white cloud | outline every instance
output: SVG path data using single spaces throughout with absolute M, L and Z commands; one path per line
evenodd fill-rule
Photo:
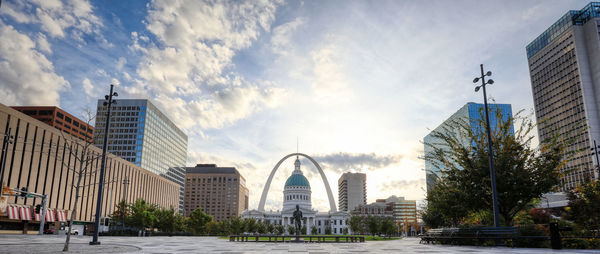
M 38 33 L 37 39 L 36 41 L 37 47 L 39 50 L 49 54 L 53 53 L 52 52 L 51 46 L 47 39 L 45 35 L 41 33 Z
M 6 25 L 0 22 L 0 60 L 0 84 L 3 88 L 0 91 L 0 98 L 2 98 L 2 103 L 10 105 L 59 105 L 59 91 L 69 86 L 69 83 L 61 76 L 56 74 L 53 65 L 40 51 L 36 50 L 36 43 L 26 35 L 18 32 L 11 26 Z
M 353 93 L 349 86 L 348 81 L 343 69 L 340 49 L 336 44 L 327 42 L 325 45 L 314 50 L 310 54 L 313 61 L 313 74 L 312 87 L 319 101 L 346 101 L 352 98 Z
M 85 94 L 90 97 L 97 96 L 93 91 L 94 91 L 94 85 L 92 85 L 91 81 L 87 78 L 85 78 L 82 82 L 82 84 Z
M 226 72 L 226 68 L 233 66 L 232 59 L 236 52 L 250 46 L 253 40 L 257 39 L 261 31 L 270 29 L 277 3 L 268 1 L 254 2 L 222 2 L 198 4 L 193 1 L 167 2 L 153 1 L 150 5 L 146 22 L 148 31 L 154 35 L 158 44 L 151 43 L 147 37 L 136 32 L 131 33 L 133 42 L 130 49 L 143 55 L 136 71 L 140 79 L 124 89 L 133 96 L 150 95 L 165 110 L 171 112 L 170 116 L 178 125 L 185 128 L 199 125 L 206 128 L 217 128 L 245 117 L 265 107 L 275 106 L 277 101 L 274 97 L 284 94 L 281 90 L 273 87 L 271 82 L 249 82 L 235 72 Z
M 292 21 L 285 23 L 274 28 L 272 33 L 271 40 L 271 49 L 276 53 L 282 55 L 289 55 L 292 49 L 295 44 L 292 38 L 293 34 L 297 28 L 305 23 L 305 19 L 301 18 L 297 18 Z
M 126 63 L 127 63 L 127 61 L 125 57 L 119 57 L 118 61 L 117 59 L 116 68 L 117 70 L 121 71 Z

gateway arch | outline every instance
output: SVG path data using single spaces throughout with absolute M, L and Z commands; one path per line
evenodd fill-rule
M 274 175 L 277 170 L 282 163 L 288 158 L 294 156 L 301 156 L 306 158 L 310 160 L 318 170 L 321 176 L 325 186 L 327 193 L 329 201 L 330 207 L 330 212 L 337 212 L 334 198 L 328 182 L 326 177 L 322 169 L 318 163 L 311 157 L 305 154 L 301 153 L 292 153 L 282 158 L 275 166 L 271 172 L 264 187 L 258 207 L 258 211 L 264 212 L 264 207 L 267 195 Z

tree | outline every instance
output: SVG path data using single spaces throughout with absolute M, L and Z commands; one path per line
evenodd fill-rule
M 326 225 L 325 228 L 325 233 L 324 231 L 325 235 L 330 235 L 332 234 L 332 230 L 331 225 Z
M 250 233 L 255 233 L 257 228 L 257 223 L 256 219 L 252 218 L 247 218 L 243 220 L 244 230 L 245 232 Z
M 143 199 L 137 199 L 130 207 L 131 215 L 127 221 L 128 225 L 132 225 L 132 226 L 140 228 L 144 230 L 148 228 L 154 228 L 156 224 L 157 220 L 154 212 L 158 209 L 155 205 L 149 204 Z
M 346 227 L 344 228 L 343 228 L 342 232 L 344 235 L 348 235 L 348 228 Z
M 290 224 L 291 225 L 287 225 L 287 228 L 288 234 L 292 235 L 295 234 L 295 226 Z
M 378 217 L 372 216 L 368 216 L 367 219 L 367 224 L 368 230 L 371 235 L 373 235 L 377 234 L 380 230 L 380 221 Z
M 210 235 L 221 235 L 222 233 L 222 225 L 224 225 L 220 222 L 215 221 L 213 220 L 214 221 L 210 221 L 206 224 L 207 234 Z
M 267 223 L 266 226 L 266 232 L 270 234 L 273 234 L 275 231 L 275 226 L 273 224 L 269 223 Z
M 285 233 L 285 229 L 283 225 L 279 224 L 280 225 L 276 225 L 275 230 L 278 235 L 283 235 Z
M 166 232 L 170 234 L 183 228 L 183 219 L 181 215 L 171 206 L 168 210 L 163 208 L 155 210 L 154 214 L 156 218 L 156 225 L 157 229 L 163 232 Z
M 311 228 L 311 234 L 314 235 L 318 234 L 318 230 L 316 226 L 314 224 Z
M 388 236 L 391 236 L 395 231 L 395 224 L 392 219 L 388 218 L 386 218 L 381 222 L 380 231 L 380 232 Z
M 299 232 L 303 235 L 305 235 L 307 231 L 307 229 L 306 225 L 304 225 L 302 226 L 300 231 L 302 232 Z
M 257 223 L 256 230 L 259 234 L 265 234 L 267 232 L 267 228 L 266 224 L 262 221 L 259 220 Z
M 209 222 L 213 220 L 211 216 L 203 212 L 201 208 L 199 207 L 192 211 L 192 212 L 188 218 L 186 219 L 185 223 L 187 227 L 193 234 L 198 235 L 206 233 L 206 226 Z
M 80 196 L 82 196 L 81 191 L 86 185 L 82 184 L 82 179 L 86 177 L 95 177 L 96 170 L 94 170 L 93 164 L 101 155 L 92 150 L 93 143 L 88 141 L 84 141 L 73 135 L 66 134 L 62 131 L 61 134 L 65 142 L 63 146 L 59 146 L 58 148 L 70 154 L 69 158 L 74 158 L 72 162 L 71 159 L 67 161 L 61 160 L 61 162 L 65 168 L 72 171 L 77 178 L 76 183 L 74 181 L 71 187 L 75 189 L 75 198 L 71 214 L 68 223 L 68 228 L 65 243 L 63 248 L 63 252 L 69 251 L 69 246 L 72 227 L 76 212 L 78 208 Z M 95 115 L 92 110 L 88 108 L 84 111 L 84 115 L 82 118 L 88 125 L 95 119 Z
M 453 121 L 443 126 L 441 131 L 432 132 L 435 143 L 424 143 L 429 151 L 423 158 L 441 171 L 436 183 L 427 194 L 427 209 L 423 217 L 429 227 L 458 225 L 469 213 L 484 209 L 492 209 L 492 196 L 489 164 L 487 136 L 483 113 L 480 119 L 461 119 Z M 520 117 L 518 112 L 514 118 L 503 116 L 498 109 L 495 115 L 496 124 L 491 132 L 494 154 L 499 213 L 505 220 L 505 224 L 511 225 L 516 214 L 528 206 L 531 201 L 550 191 L 559 184 L 562 166 L 575 153 L 566 149 L 579 135 L 571 135 L 571 131 L 555 132 L 547 139 L 542 141 L 537 149 L 531 148 L 532 132 L 536 125 L 527 117 Z M 519 120 L 518 129 L 514 131 L 513 125 L 515 119 Z
M 363 217 L 362 217 L 354 215 L 352 216 L 351 216 L 349 224 L 350 225 L 350 229 L 353 233 L 354 234 L 363 234 L 364 232 L 363 221 Z
M 234 218 L 230 220 L 230 230 L 232 234 L 237 235 L 241 234 L 244 230 L 244 226 L 243 222 L 240 217 L 234 217 Z
M 596 180 L 577 186 L 575 189 L 568 192 L 567 197 L 569 201 L 567 211 L 568 218 L 572 220 L 584 228 L 591 231 L 597 231 L 600 227 L 600 182 Z

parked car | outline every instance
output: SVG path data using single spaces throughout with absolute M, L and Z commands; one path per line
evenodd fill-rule
M 77 229 L 72 229 L 71 231 L 71 235 L 79 235 L 79 233 Z M 65 234 L 68 234 L 69 227 L 65 227 Z

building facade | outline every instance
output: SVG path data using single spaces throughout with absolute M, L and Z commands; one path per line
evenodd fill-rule
M 417 213 L 416 200 L 407 200 L 403 197 L 389 196 L 385 201 L 392 205 L 393 212 L 393 216 L 396 223 L 401 222 L 416 223 L 418 222 Z
M 600 102 L 599 98 L 600 93 L 600 39 L 600 3 L 592 2 L 580 10 L 570 10 L 526 47 L 539 136 L 541 142 L 557 133 L 567 138 L 573 138 L 577 140 L 567 148 L 577 154 L 561 168 L 565 173 L 561 181 L 561 190 L 569 190 L 581 183 L 587 178 L 598 179 L 597 165 L 589 151 L 595 141 L 600 142 Z
M 245 179 L 234 167 L 218 167 L 214 164 L 199 164 L 195 167 L 186 167 L 185 170 L 184 215 L 189 216 L 194 209 L 200 208 L 206 213 L 212 216 L 214 220 L 218 221 L 227 220 L 241 215 L 242 211 L 248 209 L 249 193 Z
M 377 199 L 376 202 L 369 204 L 362 204 L 355 208 L 351 213 L 357 216 L 371 216 L 387 218 L 394 218 L 393 209 L 393 204 L 389 203 L 384 199 Z
M 426 157 L 434 152 L 434 148 L 449 149 L 440 144 L 440 140 L 435 137 L 435 133 L 444 133 L 448 131 L 454 131 L 454 128 L 449 128 L 454 122 L 464 120 L 468 122 L 472 130 L 476 132 L 481 127 L 480 123 L 484 117 L 484 104 L 469 102 L 427 135 L 424 138 L 424 151 Z M 510 118 L 512 118 L 512 109 L 510 104 L 488 104 L 490 124 L 492 131 L 494 131 L 499 121 L 506 122 Z M 437 178 L 441 176 L 441 169 L 436 167 L 432 162 L 425 160 L 426 182 L 428 192 L 434 185 Z M 473 140 L 463 140 L 463 145 L 469 145 Z M 500 113 L 501 119 L 498 118 L 496 113 Z M 515 132 L 512 126 L 511 127 L 511 132 Z
M 86 223 L 93 223 L 96 207 L 96 200 L 98 188 L 100 161 L 102 151 L 94 146 L 68 134 L 66 136 L 57 129 L 41 122 L 18 111 L 0 104 L 0 127 L 6 134 L 10 128 L 10 133 L 14 138 L 12 143 L 1 143 L 2 151 L 6 151 L 6 156 L 0 156 L 0 165 L 5 165 L 5 170 L 0 173 L 4 183 L 13 189 L 27 188 L 31 192 L 48 195 L 47 206 L 51 214 L 63 213 L 62 219 L 69 218 L 73 208 L 76 192 L 72 185 L 77 183 L 78 175 L 73 172 L 80 167 L 80 162 L 74 158 L 80 156 L 82 147 L 88 144 L 89 154 L 93 159 L 88 161 L 87 170 L 81 181 L 81 196 L 75 215 L 75 221 Z M 141 198 L 152 204 L 167 208 L 171 206 L 177 207 L 179 194 L 179 186 L 174 183 L 107 152 L 106 166 L 101 217 L 107 217 L 115 210 L 118 203 L 122 200 L 132 203 Z M 20 215 L 12 218 L 7 215 L 7 209 L 13 207 L 28 210 L 31 218 L 35 218 L 32 207 L 43 202 L 40 198 L 9 197 L 3 206 L 0 218 L 0 228 L 5 229 L 23 228 L 25 222 Z M 35 219 L 31 219 L 28 223 L 35 224 Z
M 312 208 L 312 194 L 310 184 L 307 178 L 303 175 L 299 158 L 297 157 L 294 164 L 295 169 L 285 182 L 283 194 L 283 209 L 280 211 L 275 211 L 247 210 L 242 213 L 242 218 L 253 218 L 262 222 L 275 225 L 282 225 L 286 227 L 295 225 L 293 218 L 293 213 L 296 209 L 297 204 L 303 216 L 301 225 L 306 228 L 305 234 L 312 234 L 314 229 L 314 233 L 319 234 L 323 234 L 329 230 L 334 234 L 343 234 L 344 232 L 351 233 L 348 225 L 350 214 L 346 211 L 330 211 L 326 213 L 320 213 L 316 210 Z M 294 232 L 286 232 L 289 234 L 294 234 Z M 335 204 L 332 208 L 335 209 Z
M 160 175 L 169 180 L 179 185 L 180 186 L 179 205 L 179 213 L 183 215 L 184 203 L 184 195 L 185 179 L 186 169 L 183 167 L 173 167 L 168 169 L 169 170 L 165 173 L 161 173 Z
M 339 211 L 352 211 L 360 205 L 365 205 L 367 200 L 366 185 L 366 174 L 362 173 L 344 173 L 338 180 L 338 193 Z
M 142 99 L 118 99 L 111 109 L 110 134 L 108 133 L 108 141 L 107 151 L 150 171 L 156 174 L 165 174 L 170 167 L 179 167 L 185 165 L 187 154 L 187 136 L 164 114 L 148 100 Z M 94 135 L 95 146 L 102 147 L 105 127 L 107 107 L 103 105 L 104 100 L 98 100 L 96 122 L 96 131 Z
M 57 129 L 70 134 L 88 142 L 93 142 L 94 127 L 82 120 L 57 107 L 51 106 L 12 106 L 11 108 L 15 109 L 33 118 L 43 122 Z

